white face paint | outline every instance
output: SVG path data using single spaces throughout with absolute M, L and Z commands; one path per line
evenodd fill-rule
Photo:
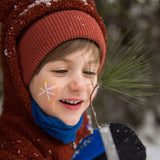
M 58 89 L 58 84 L 54 84 L 53 86 L 48 87 L 48 81 L 46 80 L 45 79 L 42 86 L 40 86 L 38 97 L 39 95 L 39 97 L 43 95 L 43 94 L 47 94 L 46 95 L 49 103 L 50 102 L 52 101 L 52 96 L 53 98 L 56 94 L 55 90 Z

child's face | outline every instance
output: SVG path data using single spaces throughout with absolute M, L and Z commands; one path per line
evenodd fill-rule
M 29 87 L 30 91 L 33 98 L 38 104 L 43 111 L 45 113 L 50 116 L 58 118 L 68 125 L 72 126 L 76 124 L 79 120 L 84 111 L 87 109 L 90 103 L 90 95 L 93 89 L 97 82 L 97 72 L 99 65 L 99 56 L 97 52 L 93 55 L 91 50 L 80 50 L 65 56 L 59 60 L 54 61 L 46 63 L 42 68 L 39 73 L 32 78 Z M 93 95 L 92 100 L 97 91 L 96 89 Z

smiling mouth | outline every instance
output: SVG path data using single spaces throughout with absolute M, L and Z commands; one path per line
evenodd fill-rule
M 67 100 L 60 100 L 60 102 L 65 104 L 72 105 L 77 105 L 82 103 L 81 99 L 80 101 Z
M 60 100 L 60 101 L 63 106 L 64 107 L 68 109 L 69 110 L 75 111 L 79 110 L 82 106 L 83 100 Z

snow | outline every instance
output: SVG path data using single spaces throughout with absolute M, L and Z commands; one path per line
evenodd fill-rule
M 87 0 L 81 0 L 86 4 L 84 5 L 88 5 Z
M 32 4 L 28 5 L 27 9 L 25 9 L 21 14 L 20 12 L 20 16 L 26 13 L 29 9 L 34 7 L 35 5 L 39 5 L 41 3 L 45 3 L 47 7 L 51 6 L 51 1 L 53 1 L 57 2 L 59 0 L 35 0 Z
M 40 139 L 37 139 L 38 142 L 40 142 Z
M 159 160 L 160 158 L 159 159 L 160 155 L 160 135 L 159 138 L 156 139 L 159 140 L 155 143 L 153 143 L 146 141 L 144 141 L 145 146 L 146 144 L 147 152 L 147 159 L 145 160 Z
M 17 8 L 17 6 L 15 4 L 14 7 L 15 11 Z
M 54 2 L 58 2 L 58 0 L 35 0 L 32 4 L 28 5 L 28 6 L 24 11 L 20 13 L 20 17 L 21 16 L 26 13 L 29 9 L 34 7 L 35 5 L 39 5 L 41 3 L 45 3 L 47 7 L 51 6 L 51 2 L 54 1 Z M 88 6 L 88 4 L 87 0 L 82 0 L 86 6 L 87 4 Z M 15 11 L 17 8 L 16 4 L 14 7 Z M 89 5 L 91 7 L 92 11 L 93 9 L 94 8 Z
M 52 154 L 52 150 L 50 149 L 47 151 L 51 154 Z
M 21 140 L 18 140 L 15 142 L 20 143 L 21 143 Z
M 142 126 L 140 130 L 139 128 L 138 134 L 144 145 L 145 145 L 147 154 L 147 159 L 145 160 L 159 160 L 160 154 L 160 126 L 157 125 L 155 121 L 155 117 L 152 111 L 148 111 L 145 118 L 143 126 Z
M 36 153 L 34 153 L 34 156 L 37 158 L 39 155 Z
M 19 155 L 21 151 L 18 149 L 18 153 Z
M 4 51 L 5 56 L 9 55 L 8 54 L 8 52 L 6 48 Z

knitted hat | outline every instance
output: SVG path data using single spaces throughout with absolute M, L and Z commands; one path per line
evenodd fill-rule
M 2 46 L 2 49 L 6 57 L 10 61 L 12 54 L 17 54 L 20 61 L 19 62 L 21 75 L 25 84 L 28 85 L 31 78 L 35 70 L 39 64 L 43 59 L 51 50 L 67 40 L 82 38 L 93 40 L 99 47 L 101 51 L 101 60 L 99 72 L 101 70 L 104 62 L 106 50 L 106 29 L 104 24 L 102 20 L 97 13 L 93 0 L 27 0 L 23 1 L 19 0 L 1 0 L 0 5 L 0 12 L 2 13 L 0 16 L 0 20 L 4 23 L 3 28 L 4 37 L 5 40 Z M 18 49 L 17 46 L 17 39 L 21 39 L 18 43 Z

